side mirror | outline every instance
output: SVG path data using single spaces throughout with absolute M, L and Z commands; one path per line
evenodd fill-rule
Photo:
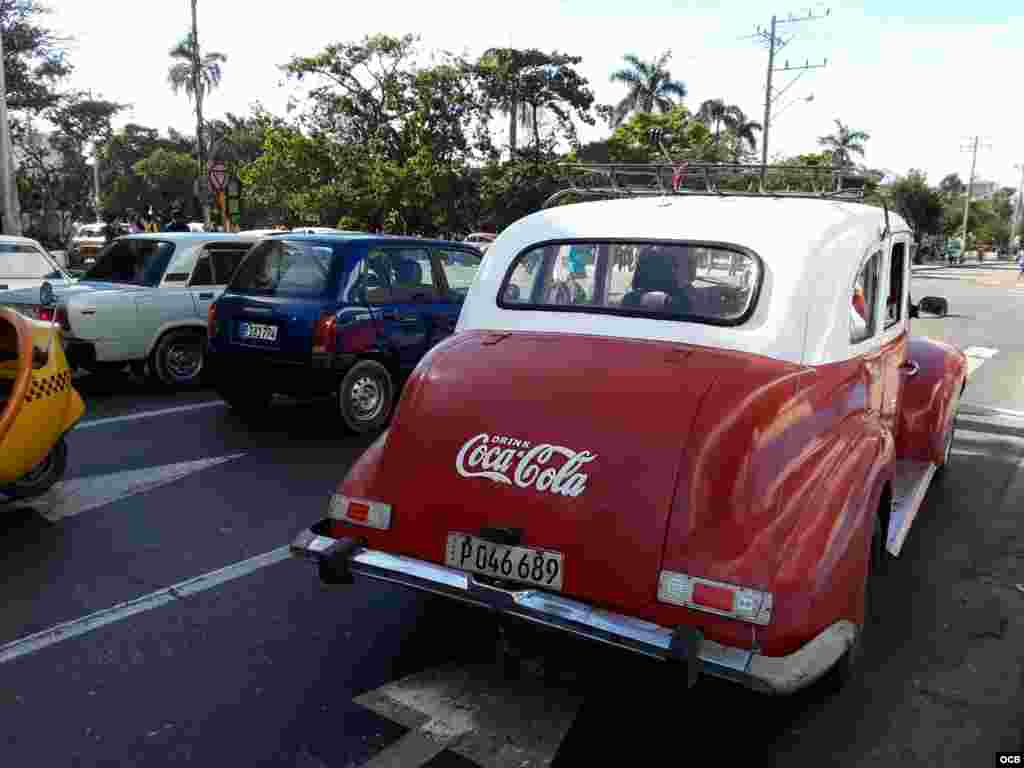
M 939 316 L 946 316 L 949 310 L 948 305 L 948 301 L 944 298 L 928 296 L 921 299 L 918 305 L 918 311 L 921 312 Z

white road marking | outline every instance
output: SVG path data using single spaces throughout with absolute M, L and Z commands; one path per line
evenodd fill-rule
M 135 420 L 139 420 L 167 415 L 217 407 L 227 407 L 225 401 L 217 400 L 149 411 L 140 412 L 79 422 L 73 429 L 84 429 Z
M 202 470 L 242 457 L 244 452 L 222 456 L 124 471 L 103 475 L 78 478 L 57 482 L 45 495 L 21 502 L 12 502 L 19 507 L 31 507 L 48 520 L 53 521 L 73 516 L 170 483 Z
M 974 374 L 988 359 L 998 354 L 999 349 L 976 346 L 965 348 L 963 351 L 967 358 L 968 370 L 968 378 Z
M 231 581 L 268 566 L 290 558 L 288 545 L 279 548 L 190 579 L 140 597 L 49 628 L 0 646 L 0 664 L 8 662 L 129 617 L 173 602 Z

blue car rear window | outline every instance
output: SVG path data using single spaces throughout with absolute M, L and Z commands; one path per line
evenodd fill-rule
M 248 294 L 305 297 L 322 297 L 331 285 L 336 263 L 340 261 L 343 244 L 330 244 L 304 240 L 292 240 L 276 237 L 259 242 L 247 255 L 235 273 L 228 288 L 232 292 Z

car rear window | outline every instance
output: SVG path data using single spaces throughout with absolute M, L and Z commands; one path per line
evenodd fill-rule
M 252 248 L 235 273 L 229 285 L 229 290 L 238 293 L 303 297 L 322 297 L 331 283 L 337 259 L 343 246 L 338 244 L 328 244 L 311 241 L 292 240 L 277 237 L 260 242 Z
M 81 279 L 88 281 L 123 283 L 137 285 L 158 286 L 175 250 L 175 246 L 173 242 L 148 239 L 128 239 L 115 240 L 98 254 L 96 262 Z
M 746 249 L 725 245 L 689 242 L 594 242 L 548 243 L 526 250 L 514 261 L 502 286 L 497 302 L 504 308 L 612 314 L 693 321 L 727 325 L 742 323 L 753 311 L 761 280 L 762 267 L 758 257 Z
M 13 243 L 0 243 L 0 278 L 45 278 L 54 276 L 53 265 L 38 251 L 30 245 Z

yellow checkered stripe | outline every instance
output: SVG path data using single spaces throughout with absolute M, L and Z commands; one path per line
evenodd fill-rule
M 72 375 L 70 371 L 65 371 L 57 374 L 32 380 L 28 391 L 26 395 L 26 402 L 31 402 L 56 395 L 64 391 L 70 387 Z

